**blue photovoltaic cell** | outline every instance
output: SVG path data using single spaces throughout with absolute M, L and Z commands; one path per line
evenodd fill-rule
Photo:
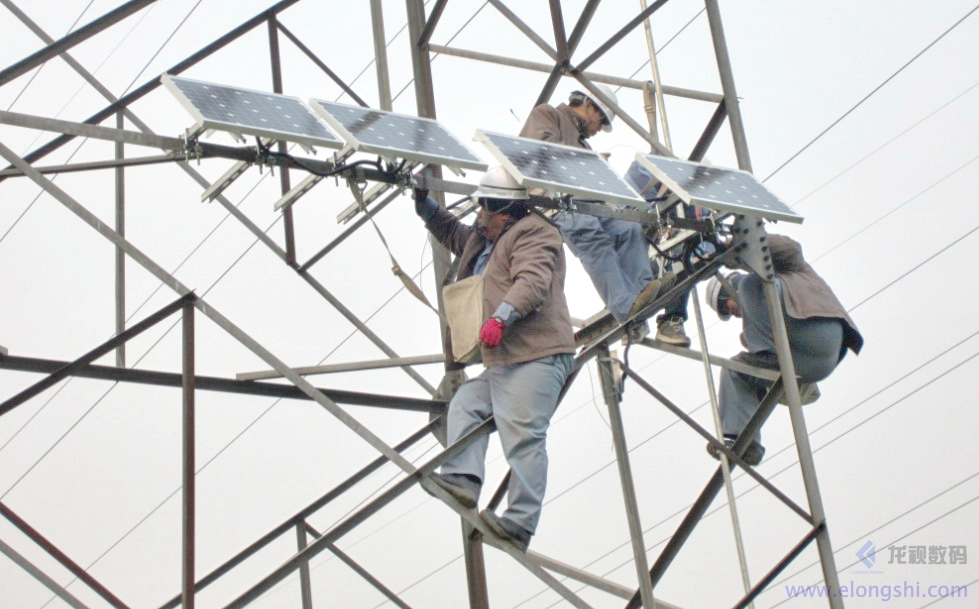
M 310 99 L 310 106 L 356 150 L 383 156 L 485 171 L 488 166 L 460 141 L 435 120 L 315 99 Z
M 647 154 L 637 154 L 636 159 L 686 203 L 717 210 L 760 217 L 772 220 L 783 220 L 800 224 L 804 219 L 798 215 L 752 175 L 745 171 L 721 168 Z
M 644 201 L 632 187 L 614 172 L 599 154 L 591 150 L 477 130 L 476 137 L 513 173 L 515 178 L 524 186 L 541 188 L 547 192 L 577 195 L 581 199 L 595 199 L 615 204 L 628 205 L 643 205 Z
M 197 120 L 199 127 L 270 138 L 274 140 L 294 142 L 311 146 L 322 146 L 337 149 L 343 147 L 343 142 L 327 128 L 299 98 L 278 94 L 238 88 L 164 75 L 163 82 Z

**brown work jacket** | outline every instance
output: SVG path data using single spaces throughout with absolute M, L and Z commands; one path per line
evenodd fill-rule
M 488 367 L 521 363 L 560 353 L 574 353 L 575 349 L 570 316 L 564 293 L 566 265 L 562 238 L 557 228 L 536 214 L 530 214 L 517 221 L 496 240 L 483 273 L 484 293 L 484 322 L 504 300 L 516 308 L 521 317 L 504 330 L 501 344 L 495 348 L 482 348 L 482 362 Z M 425 225 L 440 243 L 460 258 L 457 280 L 471 276 L 476 259 L 488 241 L 474 227 L 464 224 L 444 209 L 440 209 Z
M 843 322 L 844 329 L 843 354 L 847 348 L 858 354 L 863 344 L 863 338 L 845 309 L 829 286 L 803 258 L 801 244 L 784 235 L 768 234 L 767 241 L 776 275 L 781 280 L 783 297 L 786 312 L 795 319 L 822 318 L 836 318 Z
M 573 109 L 566 104 L 562 103 L 555 108 L 547 104 L 541 104 L 533 108 L 518 136 L 544 141 L 590 149 L 583 131 L 584 125 L 583 119 L 575 113 Z

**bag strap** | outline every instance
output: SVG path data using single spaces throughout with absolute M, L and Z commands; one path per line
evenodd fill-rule
M 359 181 L 355 182 L 351 181 L 350 186 L 354 194 L 357 203 L 366 217 L 370 220 L 390 258 L 392 265 L 392 271 L 394 275 L 398 277 L 409 292 L 429 308 L 445 322 L 445 316 L 431 304 L 423 292 L 410 276 L 403 271 L 393 254 L 382 232 L 367 209 L 363 199 L 363 194 L 366 182 Z

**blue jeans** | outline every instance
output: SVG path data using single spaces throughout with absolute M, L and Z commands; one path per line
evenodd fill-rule
M 497 428 L 505 457 L 512 471 L 508 489 L 508 509 L 502 514 L 532 534 L 536 531 L 545 492 L 547 471 L 546 434 L 560 392 L 573 366 L 572 354 L 558 354 L 523 363 L 489 368 L 460 387 L 450 402 L 448 412 L 448 440 L 451 445 L 492 414 Z M 471 475 L 485 481 L 485 458 L 489 437 L 483 436 L 471 444 L 458 455 L 442 465 L 441 473 Z
M 554 221 L 572 252 L 580 260 L 606 306 L 618 322 L 627 319 L 632 305 L 639 293 L 653 278 L 647 242 L 642 226 L 635 222 L 564 211 L 554 216 Z
M 831 374 L 842 357 L 843 325 L 840 319 L 824 318 L 796 319 L 786 314 L 783 300 L 782 305 L 795 371 L 801 382 L 811 383 L 823 380 Z M 724 369 L 720 375 L 719 408 L 724 435 L 738 435 L 757 409 L 771 383 L 753 376 Z M 745 338 L 749 351 L 767 359 L 777 366 L 776 348 L 764 293 L 764 282 L 755 275 L 743 275 L 736 282 Z M 781 283 L 775 278 L 776 284 L 781 302 L 782 298 Z

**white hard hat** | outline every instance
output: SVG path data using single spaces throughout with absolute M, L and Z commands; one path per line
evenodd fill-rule
M 481 179 L 477 190 L 471 195 L 473 199 L 483 198 L 509 200 L 529 200 L 527 188 L 519 184 L 515 178 L 502 166 L 494 166 L 487 171 Z
M 731 316 L 726 307 L 722 305 L 721 298 L 725 300 L 731 297 L 718 277 L 715 274 L 708 282 L 706 288 L 706 297 L 707 303 L 718 315 L 722 321 L 727 321 Z
M 572 92 L 571 96 L 581 95 L 593 103 L 602 113 L 606 119 L 602 124 L 601 129 L 606 132 L 610 132 L 612 129 L 611 124 L 615 117 L 615 113 L 608 105 L 589 90 L 585 89 Z M 610 99 L 618 106 L 618 99 L 614 92 L 607 86 L 601 83 L 594 83 L 594 86 L 602 92 L 602 94 Z

